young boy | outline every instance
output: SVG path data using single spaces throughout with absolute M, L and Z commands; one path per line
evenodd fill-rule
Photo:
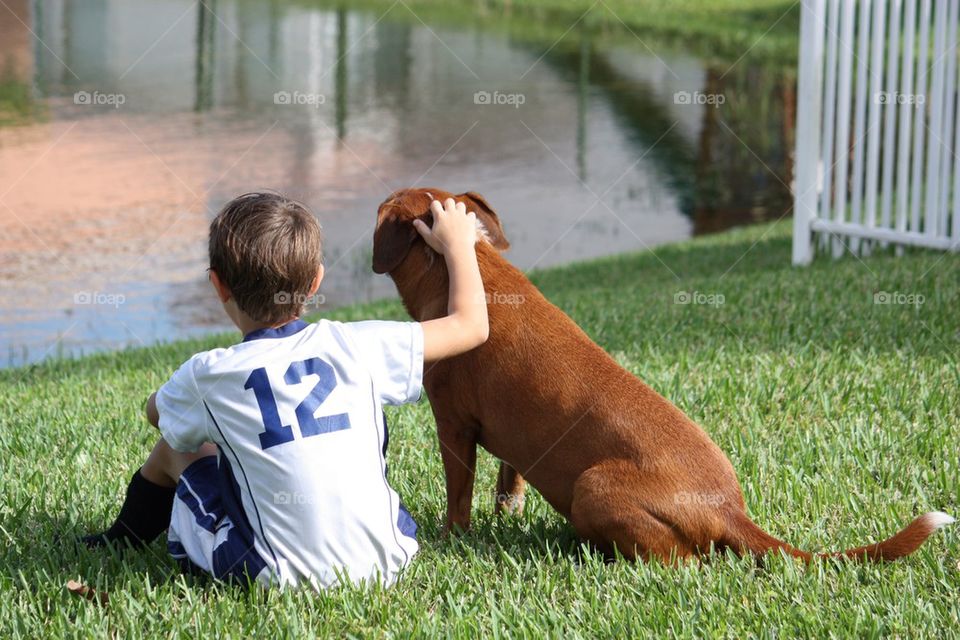
M 487 311 L 474 245 L 477 240 L 475 215 L 451 199 L 432 203 L 433 227 L 418 221 L 415 226 L 430 247 L 444 256 L 450 275 L 448 316 L 420 323 L 378 321 L 342 323 L 323 320 L 310 325 L 300 319 L 305 301 L 317 291 L 323 277 L 320 227 L 304 206 L 271 193 L 250 193 L 230 201 L 211 223 L 209 240 L 210 280 L 228 316 L 245 336 L 242 343 L 193 355 L 147 402 L 147 419 L 163 434 L 144 464 L 132 477 L 120 515 L 107 531 L 82 539 L 91 547 L 115 543 L 143 546 L 168 529 L 168 550 L 186 566 L 209 572 L 219 579 L 254 580 L 261 584 L 331 586 L 341 581 L 379 580 L 390 585 L 418 550 L 415 523 L 386 479 L 384 458 L 387 434 L 381 407 L 418 401 L 424 363 L 459 354 L 482 344 L 488 335 Z

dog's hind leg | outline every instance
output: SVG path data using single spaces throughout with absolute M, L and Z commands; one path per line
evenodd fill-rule
M 526 482 L 520 473 L 508 463 L 501 461 L 498 475 L 495 500 L 495 514 L 500 515 L 506 514 L 513 515 L 518 515 L 522 514 L 524 503 Z
M 674 524 L 645 508 L 646 489 L 638 468 L 631 462 L 620 460 L 604 461 L 584 472 L 576 481 L 571 506 L 571 521 L 579 536 L 610 556 L 614 556 L 614 550 L 627 559 L 658 559 L 669 564 L 687 558 L 695 551 L 689 541 Z

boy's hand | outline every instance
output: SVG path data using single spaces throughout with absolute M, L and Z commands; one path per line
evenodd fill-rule
M 433 225 L 432 229 L 422 220 L 415 220 L 413 224 L 428 245 L 437 252 L 444 255 L 451 251 L 456 252 L 467 246 L 472 248 L 477 240 L 477 231 L 476 214 L 472 212 L 467 213 L 465 204 L 455 202 L 452 198 L 448 198 L 443 205 L 435 199 L 431 204 L 431 211 L 433 215 Z
M 432 229 L 421 220 L 414 221 L 415 227 L 430 247 L 445 257 L 449 281 L 448 316 L 422 322 L 424 336 L 424 361 L 433 361 L 461 354 L 484 343 L 489 335 L 489 325 L 486 302 L 475 246 L 477 239 L 477 224 L 475 212 L 467 213 L 465 205 L 448 198 L 443 205 L 438 201 L 431 202 L 434 223 Z

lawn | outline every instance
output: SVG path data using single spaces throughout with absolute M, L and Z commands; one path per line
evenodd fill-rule
M 472 531 L 461 538 L 443 539 L 444 482 L 433 422 L 427 402 L 391 411 L 390 479 L 420 524 L 421 553 L 393 589 L 349 587 L 325 593 L 244 591 L 177 575 L 160 542 L 123 558 L 73 547 L 71 537 L 106 525 L 117 509 L 124 484 L 157 436 L 141 417 L 141 402 L 192 352 L 229 342 L 233 335 L 0 371 L 0 559 L 0 637 L 114 636 L 254 637 L 447 635 L 452 636 L 656 637 L 937 636 L 956 634 L 960 618 L 960 538 L 956 526 L 937 533 L 915 556 L 887 565 L 821 562 L 808 567 L 776 556 L 760 568 L 749 559 L 721 556 L 679 568 L 629 563 L 606 564 L 580 546 L 570 527 L 531 490 L 524 516 L 499 520 L 492 516 L 495 461 L 481 455 Z M 959 514 L 960 390 L 960 255 L 922 252 L 816 262 L 807 270 L 789 267 L 789 222 L 739 230 L 657 249 L 533 274 L 538 285 L 622 363 L 699 421 L 734 462 L 753 518 L 768 531 L 805 550 L 836 550 L 888 536 L 920 512 L 936 509 Z M 64 583 L 75 578 L 109 592 L 112 601 L 106 610 L 67 594 Z M 388 302 L 333 311 L 331 318 L 404 317 L 399 304 Z M 874 304 L 877 291 L 912 297 L 913 304 Z M 678 292 L 698 293 L 690 298 L 711 304 L 674 304 Z

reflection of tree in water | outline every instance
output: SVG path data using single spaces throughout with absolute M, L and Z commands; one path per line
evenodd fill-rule
M 375 27 L 376 48 L 373 61 L 374 81 L 378 96 L 388 107 L 398 109 L 406 112 L 409 108 L 409 101 L 412 84 L 411 72 L 413 60 L 411 52 L 413 28 L 411 24 L 402 22 L 389 22 L 385 20 L 377 23 Z
M 209 0 L 197 4 L 196 52 L 195 61 L 195 99 L 194 110 L 200 112 L 209 110 L 213 103 L 216 19 L 213 9 L 216 4 L 216 0 Z
M 666 103 L 672 96 L 661 96 L 660 87 L 623 74 L 589 40 L 589 32 L 582 32 L 578 50 L 557 47 L 543 59 L 563 77 L 578 84 L 580 96 L 587 95 L 586 84 L 604 98 L 613 115 L 638 149 L 677 195 L 681 212 L 693 218 L 694 235 L 718 231 L 740 224 L 779 218 L 789 209 L 792 201 L 789 186 L 792 176 L 794 78 L 784 78 L 783 69 L 755 67 L 742 63 L 728 71 L 707 70 L 702 94 L 723 96 L 723 104 L 696 106 L 703 111 L 698 145 L 694 149 L 678 129 L 670 130 L 676 121 L 674 105 Z M 578 162 L 582 179 L 586 178 L 587 102 L 581 98 L 580 121 L 578 128 Z
M 347 135 L 346 127 L 348 98 L 347 94 L 348 88 L 348 69 L 347 65 L 349 52 L 347 48 L 348 36 L 347 12 L 342 6 L 337 9 L 337 59 L 335 65 L 335 117 L 336 132 L 338 143 L 342 143 Z
M 724 95 L 724 103 L 718 107 L 705 106 L 696 162 L 694 204 L 692 212 L 695 234 L 719 231 L 734 225 L 780 218 L 788 211 L 792 203 L 789 186 L 792 179 L 792 152 L 794 141 L 794 79 L 783 77 L 782 70 L 746 66 L 724 76 L 716 69 L 708 69 L 703 93 L 710 95 Z
M 582 32 L 578 50 L 568 50 L 557 47 L 543 59 L 563 78 L 578 84 L 582 96 L 587 94 L 586 83 L 605 99 L 614 117 L 638 149 L 638 154 L 648 154 L 646 158 L 677 195 L 682 212 L 687 213 L 693 208 L 691 197 L 692 185 L 693 149 L 674 125 L 676 120 L 669 108 L 657 98 L 657 87 L 631 77 L 626 77 L 612 65 L 602 51 L 597 51 L 593 44 L 585 45 L 582 39 L 590 37 L 588 32 Z M 581 98 L 581 130 L 578 135 L 578 147 L 587 147 L 589 135 L 582 123 L 590 120 L 585 107 L 590 101 Z M 584 158 L 580 168 L 581 175 L 585 175 L 588 169 Z M 585 157 L 585 152 L 579 150 L 578 155 Z

